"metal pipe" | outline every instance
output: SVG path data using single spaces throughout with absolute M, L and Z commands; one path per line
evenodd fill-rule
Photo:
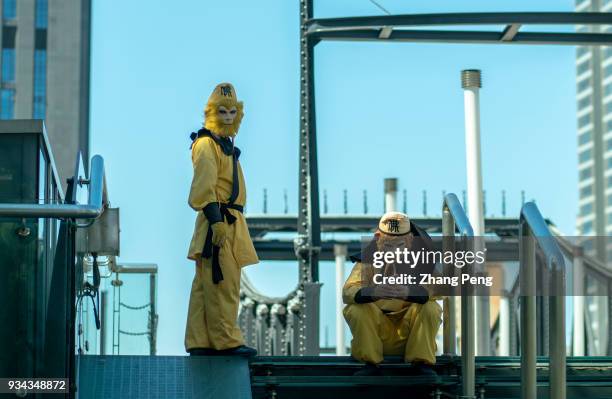
M 461 302 L 461 353 L 462 375 L 462 398 L 475 398 L 475 342 L 474 304 L 474 296 L 470 293 L 462 293 Z
M 549 270 L 551 273 L 551 294 L 549 298 L 549 370 L 550 380 L 549 385 L 550 389 L 549 396 L 552 399 L 566 399 L 566 353 L 565 330 L 565 318 L 564 269 L 553 263 L 549 263 Z
M 99 340 L 100 338 L 99 347 L 99 355 L 106 355 L 106 330 L 108 327 L 106 321 L 107 314 L 108 294 L 107 290 L 100 290 L 100 299 L 101 299 L 99 312 L 100 316 L 100 333 Z
M 536 279 L 535 248 L 535 241 L 530 235 L 529 227 L 524 224 L 520 226 L 519 248 L 520 272 L 519 270 L 521 295 L 520 312 L 520 319 L 521 341 L 520 345 L 521 359 L 521 399 L 537 399 L 537 393 L 536 328 L 536 309 L 535 286 Z
M 84 205 L 68 204 L 22 204 L 0 203 L 0 217 L 50 218 L 60 218 L 93 219 L 97 218 L 102 214 L 106 200 L 106 190 L 104 174 L 104 161 L 101 156 L 95 155 L 91 160 L 88 204 Z
M 556 240 L 534 202 L 528 202 L 522 207 L 520 221 L 520 235 L 519 239 L 521 292 L 523 302 L 521 306 L 521 357 L 522 398 L 537 398 L 536 339 L 536 301 L 535 297 L 536 271 L 536 243 L 543 253 L 550 278 L 549 333 L 549 398 L 554 399 L 566 399 L 566 362 L 565 329 L 565 260 Z
M 475 235 L 478 239 L 474 242 L 476 251 L 484 250 L 484 244 L 481 239 L 484 235 L 484 218 L 480 134 L 480 124 L 479 91 L 482 86 L 481 71 L 469 69 L 461 71 L 461 82 L 464 93 L 465 139 L 466 156 L 468 216 Z M 490 342 L 489 299 L 487 295 L 480 295 L 476 301 L 476 312 L 475 321 L 477 325 L 477 354 L 482 355 L 489 355 Z M 479 273 L 484 272 L 483 267 L 477 267 L 474 272 Z
M 475 398 L 475 358 L 474 337 L 475 333 L 474 328 L 474 297 L 462 286 L 461 293 L 461 353 L 462 375 L 462 398 Z M 455 226 L 452 230 L 452 237 L 454 237 L 454 231 L 458 230 L 462 238 L 462 250 L 468 250 L 470 245 L 470 240 L 473 240 L 474 232 L 472 227 L 462 206 L 455 194 L 450 193 L 444 196 L 443 209 L 443 215 L 446 213 L 453 221 Z M 447 226 L 447 229 L 451 226 L 449 221 Z M 451 231 L 447 230 L 450 236 Z
M 499 349 L 497 355 L 500 356 L 510 356 L 510 308 L 509 297 L 506 295 L 500 297 L 499 308 Z
M 155 356 L 156 354 L 157 324 L 156 293 L 156 273 L 151 273 L 149 277 L 150 279 L 150 287 L 149 291 L 150 295 L 150 331 L 149 333 L 150 355 Z
M 345 262 L 347 254 L 347 246 L 340 244 L 334 244 L 334 252 L 336 263 L 336 355 L 341 356 L 346 355 L 345 334 L 345 323 L 342 310 L 344 307 L 342 293 L 344 282 L 345 266 Z
M 385 212 L 391 212 L 397 210 L 397 194 L 398 178 L 386 178 L 384 181 L 385 205 Z
M 456 299 L 454 294 L 445 297 L 443 303 L 443 353 L 447 355 L 456 355 Z M 444 205 L 442 215 L 443 252 L 454 251 L 454 244 L 455 224 L 450 211 L 447 206 Z M 445 275 L 454 275 L 454 265 L 448 265 L 449 269 L 445 270 Z
M 585 338 L 584 329 L 585 323 L 584 300 L 584 266 L 582 250 L 579 246 L 574 250 L 573 267 L 573 349 L 573 356 L 585 356 Z

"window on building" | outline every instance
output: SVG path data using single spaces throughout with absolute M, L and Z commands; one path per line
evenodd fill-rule
M 38 119 L 45 119 L 46 107 L 46 50 L 35 50 L 34 57 L 34 86 L 33 109 L 33 118 Z
M 606 113 L 612 113 L 612 101 L 608 101 L 606 105 Z
M 604 79 L 608 78 L 608 77 L 612 76 L 612 64 L 609 64 L 604 70 Z
M 583 169 L 579 172 L 579 180 L 581 180 L 581 181 L 589 178 L 592 177 L 592 168 L 590 167 Z
M 612 131 L 612 120 L 608 120 L 606 126 L 607 132 Z
M 34 63 L 34 77 L 33 100 L 33 118 L 38 119 L 44 119 L 46 112 L 46 89 L 47 41 L 48 0 L 36 0 L 35 7 L 35 40 Z
M 582 109 L 591 105 L 591 97 L 590 95 L 583 98 L 578 101 L 578 109 Z
M 612 168 L 612 158 L 608 158 L 607 161 L 607 167 L 608 169 Z
M 591 86 L 591 80 L 589 76 L 588 78 L 582 79 L 578 82 L 577 87 L 577 92 L 581 92 L 587 89 Z
M 582 224 L 582 233 L 584 234 L 588 234 L 592 233 L 593 229 L 593 223 L 592 221 L 588 221 Z
M 580 215 L 583 216 L 590 214 L 593 212 L 593 203 L 591 202 L 584 204 L 580 207 Z
M 604 90 L 604 97 L 608 97 L 606 96 L 612 95 L 612 83 L 609 83 L 605 85 Z
M 0 119 L 12 119 L 14 116 L 14 89 L 0 89 Z
M 579 58 L 586 54 L 590 51 L 590 47 L 586 46 L 578 46 L 576 50 L 576 58 Z
M 589 161 L 592 157 L 592 149 L 590 148 L 588 149 L 583 151 L 579 153 L 579 162 L 582 163 Z
M 612 187 L 612 175 L 607 177 L 607 184 L 606 188 L 608 188 Z
M 588 143 L 591 141 L 592 135 L 591 131 L 590 130 L 583 133 L 578 136 L 578 145 L 583 145 Z
M 580 191 L 580 197 L 584 198 L 592 195 L 593 191 L 593 189 L 591 185 L 590 185 L 583 187 Z
M 591 123 L 591 115 L 589 112 L 578 119 L 578 127 L 581 128 Z
M 603 51 L 604 61 L 607 58 L 612 57 L 612 47 L 604 47 Z
M 2 8 L 3 18 L 5 20 L 11 20 L 16 18 L 16 10 L 17 0 L 3 0 Z
M 35 7 L 35 28 L 40 29 L 46 29 L 48 26 L 48 0 L 36 0 Z
M 2 29 L 2 77 L 1 75 L 2 82 L 14 82 L 15 78 L 15 49 L 16 27 L 12 26 L 4 26 Z
M 607 198 L 607 206 L 612 206 L 612 194 L 610 195 L 608 195 Z
M 584 73 L 590 69 L 591 65 L 590 59 L 582 62 L 577 66 L 577 74 L 580 75 L 583 73 Z
M 2 82 L 15 82 L 15 49 L 2 49 Z

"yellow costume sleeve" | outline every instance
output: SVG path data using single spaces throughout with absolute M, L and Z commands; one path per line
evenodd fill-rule
M 355 302 L 354 298 L 356 294 L 362 287 L 362 263 L 356 263 L 351 272 L 343 287 L 343 302 L 346 304 L 354 304 Z
M 207 205 L 212 202 L 217 202 L 216 186 L 218 175 L 218 167 L 216 150 L 214 147 L 215 144 L 211 138 L 203 137 L 195 141 L 192 150 L 192 159 L 194 171 L 188 202 L 191 208 L 196 211 L 200 211 Z

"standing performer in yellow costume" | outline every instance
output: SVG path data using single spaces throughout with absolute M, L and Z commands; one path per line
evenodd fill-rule
M 356 263 L 343 288 L 343 300 L 346 305 L 343 312 L 352 332 L 351 353 L 353 358 L 367 365 L 355 374 L 360 375 L 380 375 L 378 364 L 382 362 L 384 355 L 401 355 L 406 362 L 412 362 L 416 372 L 425 375 L 436 375 L 431 367 L 435 362 L 436 343 L 435 338 L 441 322 L 441 308 L 435 300 L 429 297 L 427 290 L 420 286 L 392 285 L 374 285 L 372 281 L 375 273 L 386 275 L 397 275 L 394 264 L 387 264 L 380 269 L 375 269 L 368 259 L 369 255 L 364 254 L 351 257 Z M 373 251 L 384 251 L 393 252 L 397 248 L 417 251 L 423 244 L 430 245 L 431 240 L 427 233 L 411 222 L 405 214 L 397 212 L 388 212 L 380 220 L 373 244 Z M 431 273 L 434 264 L 421 264 L 412 272 L 421 273 Z
M 253 356 L 257 350 L 246 346 L 237 323 L 239 300 L 241 268 L 259 262 L 243 214 L 243 208 L 246 202 L 246 189 L 241 166 L 239 162 L 240 150 L 234 146 L 234 138 L 238 132 L 243 115 L 243 103 L 238 101 L 234 87 L 227 82 L 216 86 L 206 105 L 204 127 L 192 135 L 192 159 L 194 171 L 188 202 L 197 213 L 195 227 L 189 250 L 188 258 L 195 261 L 196 269 L 191 292 L 185 338 L 185 349 L 192 355 L 232 355 Z

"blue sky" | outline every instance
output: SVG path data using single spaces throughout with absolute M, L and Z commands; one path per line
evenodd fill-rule
M 215 1 L 94 1 L 91 104 L 91 139 L 93 152 L 105 156 L 112 205 L 121 207 L 122 237 L 121 262 L 149 261 L 159 264 L 159 354 L 183 354 L 183 333 L 193 266 L 186 256 L 195 216 L 186 201 L 192 174 L 188 134 L 201 125 L 203 107 L 214 85 L 222 81 L 232 81 L 245 104 L 245 118 L 237 140 L 248 188 L 248 213 L 261 213 L 264 187 L 268 190 L 269 213 L 283 212 L 283 190 L 287 189 L 290 213 L 297 212 L 299 64 L 297 0 Z M 483 175 L 488 214 L 501 214 L 501 190 L 507 190 L 508 215 L 518 215 L 521 189 L 567 234 L 574 234 L 577 199 L 576 123 L 574 47 L 361 43 L 322 43 L 316 48 L 316 85 L 320 189 L 328 192 L 330 213 L 342 213 L 342 190 L 349 190 L 349 212 L 361 212 L 362 190 L 368 189 L 371 214 L 382 212 L 382 182 L 385 177 L 399 177 L 400 189 L 407 189 L 409 215 L 421 214 L 421 190 L 428 190 L 430 215 L 439 213 L 442 191 L 461 193 L 465 186 L 465 160 L 462 93 L 459 78 L 461 69 L 478 68 L 484 72 L 481 98 Z M 378 0 L 392 13 L 492 11 L 572 11 L 573 3 L 569 0 L 553 2 L 520 0 L 411 2 L 395 0 Z M 297 272 L 294 264 L 266 262 L 247 270 L 261 291 L 279 295 L 294 288 Z M 381 14 L 369 0 L 319 0 L 315 8 L 316 17 Z M 325 262 L 320 269 L 324 284 L 323 301 L 332 301 L 333 265 Z M 334 335 L 334 311 L 323 314 L 322 331 L 328 324 L 330 341 Z

